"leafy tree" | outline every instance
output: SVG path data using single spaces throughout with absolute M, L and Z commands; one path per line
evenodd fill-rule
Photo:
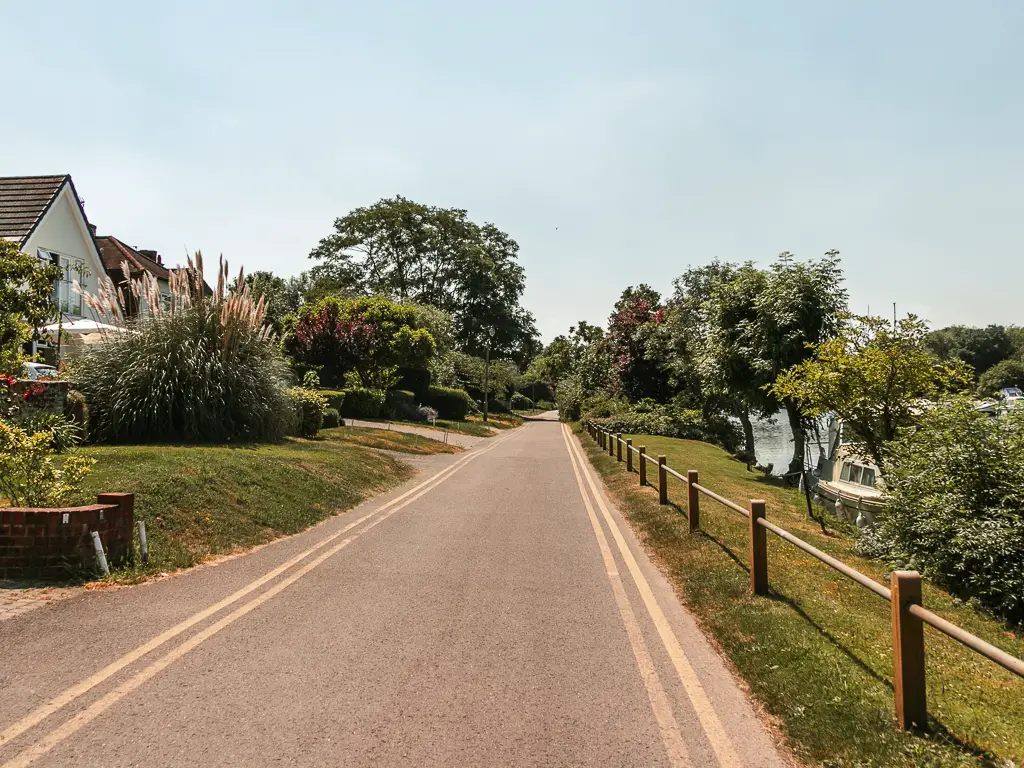
M 256 271 L 245 276 L 245 281 L 251 295 L 256 301 L 263 300 L 266 310 L 266 322 L 272 327 L 274 332 L 279 335 L 284 331 L 286 318 L 296 313 L 303 302 L 305 291 L 299 278 L 286 279 L 267 271 Z
M 525 285 L 516 242 L 492 224 L 477 225 L 468 218 L 465 210 L 426 206 L 399 196 L 354 210 L 335 221 L 334 232 L 319 243 L 309 256 L 322 262 L 315 270 L 331 270 L 336 281 L 349 282 L 363 292 L 387 295 L 404 302 L 409 300 L 434 306 L 455 316 L 455 339 L 461 350 L 480 357 L 489 343 L 494 354 L 526 363 L 536 352 L 536 330 L 533 316 L 519 305 Z M 496 332 L 492 340 L 487 331 L 492 328 Z
M 30 340 L 35 329 L 45 324 L 56 316 L 56 307 L 51 300 L 53 282 L 62 275 L 57 267 L 43 264 L 27 254 L 20 252 L 15 244 L 0 238 L 0 374 L 20 374 L 20 367 L 24 357 L 22 350 L 23 345 Z
M 659 402 L 665 402 L 670 396 L 668 371 L 660 358 L 647 355 L 647 346 L 657 326 L 664 322 L 664 314 L 660 294 L 645 284 L 635 287 L 629 286 L 616 303 L 609 321 L 607 344 L 615 376 L 614 385 L 620 394 L 633 401 L 651 398 Z
M 980 377 L 977 389 L 977 395 L 984 398 L 990 397 L 1000 389 L 1008 387 L 1024 387 L 1024 362 L 1014 359 L 1009 359 L 998 363 L 989 369 Z
M 976 599 L 1007 621 L 1017 624 L 1024 622 L 1024 461 L 1024 412 L 1013 411 L 996 419 L 978 412 L 969 398 L 956 396 L 920 413 L 916 425 L 901 432 L 898 438 L 889 444 L 886 469 L 887 511 L 875 527 L 864 530 L 857 544 L 868 554 L 888 560 L 893 566 L 917 569 L 961 597 Z
M 579 367 L 587 350 L 591 345 L 599 343 L 604 339 L 604 331 L 599 327 L 581 320 L 578 324 L 571 326 L 568 335 L 559 335 L 534 358 L 526 373 L 532 380 L 543 381 L 553 386 Z
M 1014 355 L 1014 344 L 1010 335 L 1002 325 L 990 325 L 984 328 L 974 328 L 957 325 L 930 332 L 926 339 L 927 346 L 943 360 L 959 359 L 972 367 L 976 375 L 980 376 L 999 362 Z
M 826 252 L 823 258 L 806 262 L 796 262 L 790 252 L 783 252 L 767 272 L 763 291 L 757 299 L 757 328 L 755 336 L 763 376 L 773 381 L 786 371 L 811 357 L 813 348 L 836 336 L 847 306 L 847 294 L 842 285 L 843 276 L 837 251 Z M 788 471 L 791 476 L 801 473 L 804 466 L 805 435 L 807 424 L 797 403 L 785 395 L 782 399 L 794 437 L 794 452 Z
M 743 426 L 746 458 L 752 463 L 756 458 L 751 413 L 768 418 L 779 410 L 779 402 L 769 390 L 771 366 L 763 359 L 764 350 L 758 340 L 759 316 L 758 300 L 765 290 L 768 278 L 767 274 L 748 263 L 723 276 L 714 286 L 708 301 L 709 330 L 705 340 L 700 347 L 699 361 L 707 388 L 726 401 Z
M 927 328 L 924 322 L 912 315 L 899 321 L 895 328 L 886 320 L 876 317 L 859 317 L 842 328 L 838 336 L 815 345 L 812 357 L 782 373 L 770 390 L 784 402 L 795 403 L 806 417 L 815 418 L 830 412 L 835 413 L 849 430 L 854 450 L 884 469 L 887 462 L 886 445 L 895 439 L 900 429 L 913 425 L 925 401 L 933 401 L 943 394 L 963 387 L 970 378 L 969 368 L 959 360 L 945 362 L 938 359 L 926 345 Z
M 370 388 L 386 388 L 393 384 L 399 367 L 422 368 L 436 351 L 436 345 L 429 331 L 417 325 L 417 310 L 413 305 L 401 304 L 379 297 L 363 297 L 352 299 L 326 298 L 301 308 L 294 328 L 285 339 L 285 349 L 304 365 L 321 366 L 321 376 L 326 383 L 336 385 L 344 384 L 347 374 L 353 374 L 362 386 Z

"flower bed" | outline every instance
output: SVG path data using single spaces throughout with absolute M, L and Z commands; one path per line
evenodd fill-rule
M 68 394 L 73 387 L 73 383 L 65 380 L 37 381 L 0 377 L 0 415 L 12 407 L 25 416 L 32 414 L 63 413 Z

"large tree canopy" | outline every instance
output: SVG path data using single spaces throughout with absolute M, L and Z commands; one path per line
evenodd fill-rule
M 489 343 L 495 356 L 512 358 L 524 364 L 538 352 L 534 317 L 519 305 L 526 281 L 522 267 L 518 262 L 518 244 L 492 224 L 479 225 L 468 219 L 466 210 L 427 206 L 399 196 L 354 210 L 335 221 L 333 233 L 322 240 L 309 256 L 322 262 L 316 269 L 329 270 L 340 283 L 348 280 L 361 291 L 434 306 L 454 315 L 457 347 L 472 355 L 481 356 Z M 492 341 L 488 333 L 489 329 L 496 331 Z

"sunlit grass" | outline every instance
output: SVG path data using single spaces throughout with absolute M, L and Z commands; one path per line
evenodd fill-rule
M 1024 761 L 1024 682 L 946 637 L 927 629 L 928 706 L 935 735 L 927 738 L 902 733 L 894 727 L 889 603 L 772 535 L 768 535 L 770 598 L 751 596 L 748 589 L 748 520 L 705 497 L 701 498 L 701 534 L 687 534 L 685 484 L 669 477 L 669 496 L 679 507 L 658 505 L 656 488 L 639 488 L 637 474 L 627 475 L 625 465 L 597 449 L 585 431 L 578 430 L 591 460 L 648 547 L 674 583 L 681 598 L 722 647 L 768 712 L 778 718 L 794 751 L 808 762 L 830 766 L 914 766 L 1005 765 L 997 760 Z M 665 454 L 670 467 L 682 473 L 697 468 L 703 486 L 745 506 L 752 497 L 767 501 L 767 518 L 884 584 L 887 575 L 883 566 L 855 554 L 852 529 L 830 521 L 828 535 L 822 535 L 818 524 L 808 518 L 804 496 L 773 479 L 750 471 L 716 446 L 693 441 L 631 435 L 635 446 L 644 444 L 651 455 Z M 1024 642 L 1006 628 L 926 583 L 923 601 L 929 608 L 1018 657 L 1024 654 Z M 649 468 L 648 480 L 657 483 L 657 468 Z

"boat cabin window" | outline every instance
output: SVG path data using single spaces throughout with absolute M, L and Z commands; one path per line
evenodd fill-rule
M 876 487 L 876 471 L 872 468 L 848 462 L 845 461 L 841 469 L 840 480 L 869 487 Z

